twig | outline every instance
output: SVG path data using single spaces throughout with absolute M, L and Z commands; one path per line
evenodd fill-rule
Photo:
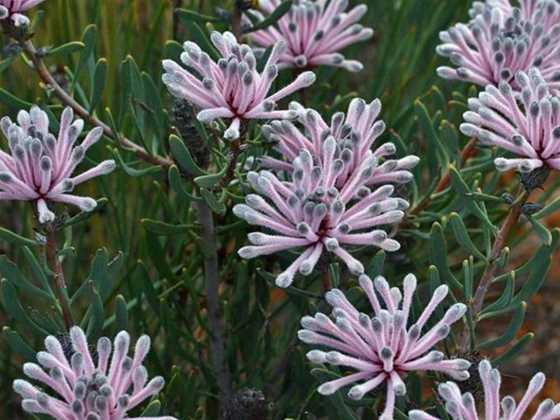
M 225 351 L 225 346 L 219 299 L 219 279 L 217 247 L 217 242 L 212 211 L 204 201 L 196 202 L 198 214 L 198 220 L 202 228 L 202 241 L 204 256 L 204 265 L 206 280 L 207 304 L 208 319 L 210 326 L 210 346 L 211 360 L 214 372 L 220 392 L 220 399 L 222 404 L 232 395 L 232 389 L 231 374 L 226 364 Z
M 76 114 L 91 124 L 102 128 L 105 135 L 116 141 L 125 149 L 133 153 L 139 158 L 147 162 L 155 165 L 167 167 L 172 165 L 173 163 L 169 158 L 153 155 L 148 152 L 143 148 L 120 134 L 115 132 L 107 125 L 89 112 L 61 87 L 50 72 L 44 62 L 41 55 L 34 46 L 30 40 L 25 41 L 19 41 L 21 46 L 34 65 L 36 71 L 41 80 L 47 85 L 51 87 L 56 95 L 62 103 L 72 108 Z
M 67 330 L 74 326 L 74 323 L 69 302 L 67 289 L 62 266 L 58 258 L 57 251 L 56 229 L 53 225 L 47 226 L 45 250 L 47 264 L 54 277 L 54 287 L 57 298 L 61 307 L 63 319 Z
M 240 42 L 243 34 L 242 33 L 241 27 L 242 15 L 242 11 L 238 0 L 234 0 L 234 6 L 232 16 L 232 31 L 238 41 Z
M 495 240 L 492 247 L 489 262 L 485 270 L 482 275 L 470 307 L 472 320 L 476 324 L 478 315 L 482 309 L 485 297 L 496 273 L 497 266 L 496 262 L 505 246 L 506 241 L 511 231 L 517 223 L 522 213 L 522 207 L 527 201 L 531 193 L 524 189 L 512 205 L 508 214 L 496 236 Z M 465 330 L 463 334 L 461 342 L 462 350 L 465 351 L 469 348 L 469 343 L 474 342 L 473 337 L 468 337 L 472 334 Z M 472 329 L 474 332 L 474 325 Z

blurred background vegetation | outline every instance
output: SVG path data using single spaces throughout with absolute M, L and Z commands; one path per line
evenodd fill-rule
M 135 160 L 133 155 L 120 151 L 121 168 L 111 176 L 99 178 L 83 187 L 82 193 L 107 198 L 107 204 L 90 219 L 65 229 L 65 271 L 71 292 L 77 290 L 84 281 L 100 276 L 112 286 L 103 300 L 104 333 L 111 334 L 125 325 L 135 337 L 145 331 L 155 339 L 150 359 L 150 374 L 163 374 L 169 382 L 161 399 L 165 412 L 186 419 L 217 418 L 217 391 L 209 360 L 205 294 L 202 268 L 203 250 L 189 201 L 169 187 L 166 174 Z M 205 15 L 223 15 L 233 9 L 232 1 L 200 0 L 46 0 L 34 14 L 33 41 L 37 48 L 56 46 L 81 40 L 92 53 L 75 52 L 45 58 L 60 84 L 71 90 L 105 122 L 113 118 L 120 131 L 135 142 L 161 154 L 167 154 L 167 139 L 172 130 L 168 113 L 173 105 L 160 80 L 162 58 L 177 58 L 177 44 L 169 41 L 198 40 L 205 25 L 181 18 L 172 12 L 177 7 L 195 10 Z M 417 203 L 437 174 L 427 133 L 419 123 L 417 99 L 421 99 L 436 127 L 458 126 L 469 87 L 439 80 L 434 72 L 440 59 L 434 53 L 439 31 L 467 18 L 469 0 L 368 0 L 369 11 L 361 23 L 375 29 L 374 38 L 345 50 L 345 56 L 363 61 L 365 69 L 357 75 L 334 69 L 318 69 L 319 81 L 306 93 L 307 105 L 329 115 L 336 110 L 344 110 L 352 97 L 381 98 L 384 108 L 382 115 L 389 127 L 382 140 L 396 142 L 401 155 L 405 150 L 423 158 L 415 185 L 400 192 Z M 215 216 L 219 235 L 220 277 L 228 360 L 237 390 L 246 387 L 263 391 L 272 418 L 316 419 L 326 417 L 333 406 L 314 392 L 318 383 L 304 357 L 306 349 L 295 340 L 300 317 L 324 306 L 316 297 L 321 289 L 316 277 L 300 281 L 306 291 L 273 289 L 266 272 L 285 262 L 282 258 L 241 261 L 235 253 L 246 240 L 247 227 L 234 218 L 229 210 L 243 192 L 231 189 L 224 199 L 227 211 Z M 512 383 L 522 385 L 534 369 L 543 369 L 552 377 L 559 367 L 548 351 L 538 356 L 544 340 L 548 346 L 559 340 L 552 317 L 560 318 L 549 296 L 557 296 L 556 285 L 549 282 L 554 295 L 536 295 L 536 305 L 529 305 L 528 322 L 518 336 L 536 327 L 537 339 L 505 371 L 516 378 Z M 57 116 L 62 107 L 20 55 L 0 73 L 0 114 L 14 117 L 18 109 L 34 102 L 49 107 Z M 0 418 L 19 417 L 18 401 L 11 390 L 11 380 L 21 376 L 21 363 L 29 357 L 8 344 L 15 329 L 36 352 L 42 345 L 31 327 L 0 312 L 0 323 L 6 327 L 0 343 Z M 384 259 L 385 276 L 398 283 L 409 270 L 426 279 L 433 257 L 426 245 L 432 222 L 440 219 L 437 208 L 414 221 L 414 229 L 403 229 L 403 250 Z M 0 202 L 0 225 L 27 237 L 34 237 L 35 219 L 29 205 Z M 31 271 L 22 248 L 1 241 L 0 249 L 27 276 Z M 38 306 L 24 295 L 22 305 L 34 323 L 46 326 L 51 308 Z M 95 162 L 115 155 L 115 144 L 105 138 L 88 157 Z M 367 250 L 362 254 L 372 274 L 380 270 L 384 256 Z M 533 237 L 528 248 L 514 254 L 514 260 L 527 261 L 538 245 Z M 464 257 L 452 241 L 450 248 L 450 265 L 459 268 Z M 75 311 L 83 316 L 92 303 L 87 297 L 78 302 Z M 371 406 L 357 410 L 364 419 L 375 418 Z M 115 316 L 119 300 L 126 302 L 128 314 Z M 8 59 L 12 47 L 2 38 L 4 59 Z M 106 76 L 101 84 L 94 74 L 106 65 Z M 468 175 L 476 177 L 492 168 L 484 165 Z M 560 399 L 554 380 L 547 394 Z M 506 184 L 496 178 L 493 190 L 508 189 Z M 452 130 L 459 147 L 468 141 Z M 355 280 L 342 271 L 341 278 L 351 286 Z M 498 209 L 493 216 L 500 218 L 505 209 Z M 183 226 L 172 229 L 158 222 Z M 288 72 L 281 76 L 287 81 L 292 75 Z M 542 316 L 548 318 L 544 330 Z M 226 25 L 215 24 L 221 31 Z

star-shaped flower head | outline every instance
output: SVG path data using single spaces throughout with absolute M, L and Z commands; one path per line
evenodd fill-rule
M 49 120 L 47 114 L 38 107 L 34 105 L 29 112 L 21 110 L 18 114 L 16 123 L 8 117 L 0 119 L 0 128 L 9 145 L 9 153 L 0 150 L 0 200 L 14 200 L 31 201 L 36 203 L 40 223 L 52 222 L 55 218 L 54 213 L 47 207 L 47 202 L 60 202 L 76 206 L 85 211 L 92 211 L 98 203 L 92 198 L 76 196 L 70 193 L 76 186 L 95 177 L 109 173 L 117 167 L 113 160 L 107 160 L 88 170 L 77 175 L 72 175 L 79 164 L 84 160 L 87 150 L 102 137 L 103 130 L 98 126 L 87 134 L 81 144 L 76 144 L 84 126 L 84 121 L 80 119 L 75 120 L 72 108 L 66 108 L 62 114 L 57 138 L 49 132 Z
M 295 261 L 276 278 L 276 285 L 288 288 L 297 272 L 306 275 L 311 274 L 325 249 L 344 261 L 350 271 L 358 275 L 364 272 L 363 264 L 349 253 L 346 248 L 358 245 L 370 245 L 390 251 L 397 251 L 401 246 L 396 240 L 389 238 L 385 230 L 386 226 L 400 222 L 409 204 L 405 199 L 392 197 L 394 189 L 393 185 L 384 185 L 372 191 L 366 186 L 378 165 L 378 161 L 371 151 L 367 152 L 361 163 L 349 173 L 347 167 L 350 163 L 337 156 L 337 141 L 331 136 L 322 142 L 320 158 L 316 164 L 309 150 L 303 149 L 294 160 L 293 169 L 286 182 L 270 171 L 250 172 L 247 179 L 258 194 L 251 194 L 246 197 L 246 204 L 236 205 L 233 210 L 236 215 L 251 224 L 261 226 L 273 231 L 273 235 L 255 232 L 248 236 L 253 245 L 241 248 L 238 254 L 244 258 L 252 258 L 291 249 L 303 249 Z M 341 177 L 346 178 L 344 183 L 338 182 Z
M 0 0 L 0 21 L 6 19 L 10 19 L 16 27 L 26 26 L 29 25 L 29 20 L 23 13 L 43 2 L 45 0 Z
M 415 321 L 411 320 L 411 306 L 417 283 L 415 275 L 409 274 L 404 279 L 402 292 L 398 287 L 391 288 L 385 278 L 378 276 L 373 283 L 367 275 L 360 276 L 359 282 L 369 301 L 374 314 L 359 312 L 339 289 L 333 289 L 326 294 L 326 300 L 333 307 L 332 318 L 322 313 L 302 318 L 303 329 L 298 332 L 299 339 L 308 344 L 321 346 L 321 350 L 312 350 L 306 354 L 311 363 L 340 366 L 344 371 L 348 368 L 357 371 L 320 385 L 317 391 L 323 395 L 330 395 L 349 385 L 353 385 L 348 392 L 348 397 L 357 400 L 381 385 L 386 384 L 386 395 L 385 408 L 379 419 L 385 420 L 394 419 L 395 398 L 406 394 L 407 390 L 404 380 L 408 373 L 418 371 L 434 371 L 446 374 L 457 380 L 466 380 L 469 376 L 470 362 L 462 359 L 446 359 L 443 353 L 431 349 L 439 342 L 445 339 L 449 333 L 451 325 L 464 316 L 467 307 L 461 303 L 455 304 L 422 335 L 426 323 L 448 294 L 448 287 L 444 285 L 437 288 L 425 309 Z
M 123 330 L 115 337 L 113 349 L 111 342 L 106 336 L 98 340 L 95 353 L 91 353 L 85 334 L 79 327 L 73 327 L 70 331 L 71 349 L 72 355 L 68 357 L 61 342 L 53 336 L 48 336 L 45 340 L 46 351 L 42 351 L 37 354 L 37 363 L 27 363 L 22 367 L 26 376 L 41 383 L 50 390 L 43 390 L 22 379 L 14 380 L 13 389 L 23 397 L 22 406 L 23 410 L 28 413 L 45 414 L 57 420 L 147 420 L 177 420 L 172 417 L 128 417 L 127 413 L 161 391 L 165 382 L 162 377 L 156 377 L 148 382 L 148 372 L 142 364 L 150 349 L 151 339 L 144 334 L 136 343 L 133 357 L 129 357 L 130 335 Z
M 495 159 L 497 170 L 504 171 L 514 168 L 522 172 L 527 173 L 544 166 L 560 170 L 560 97 L 552 94 L 537 68 L 531 68 L 528 73 L 519 72 L 516 77 L 516 82 L 522 91 L 517 95 L 508 83 L 502 82 L 498 88 L 490 85 L 479 95 L 478 99 L 469 99 L 470 110 L 463 115 L 465 122 L 459 127 L 463 134 L 476 138 L 485 145 L 496 146 L 511 153 L 514 157 L 500 157 Z
M 528 408 L 545 384 L 545 377 L 543 373 L 538 373 L 532 378 L 526 391 L 518 405 L 512 396 L 506 396 L 500 401 L 501 376 L 498 370 L 493 368 L 488 360 L 484 360 L 479 363 L 478 371 L 484 388 L 484 402 L 482 415 L 477 414 L 477 403 L 471 393 L 462 393 L 460 388 L 453 381 L 439 384 L 438 391 L 445 404 L 446 409 L 452 420 L 518 420 L 522 419 L 541 420 L 551 420 L 560 418 L 560 404 L 555 404 L 550 398 L 541 402 L 533 416 L 528 413 Z M 408 413 L 411 420 L 439 420 L 439 418 L 419 410 L 414 410 Z
M 197 117 L 201 122 L 208 122 L 218 119 L 232 120 L 224 134 L 225 138 L 231 140 L 239 138 L 241 121 L 257 119 L 282 119 L 295 117 L 293 112 L 286 110 L 276 110 L 277 102 L 297 91 L 311 85 L 316 80 L 313 72 L 302 72 L 294 81 L 272 94 L 268 94 L 278 74 L 277 62 L 286 49 L 286 44 L 281 41 L 274 45 L 262 71 L 258 70 L 255 55 L 248 45 L 239 43 L 232 33 L 228 32 L 223 33 L 213 32 L 210 38 L 220 57 L 216 62 L 194 42 L 185 42 L 181 60 L 187 68 L 184 68 L 172 60 L 163 60 L 164 73 L 162 79 L 171 94 L 180 99 L 186 100 L 199 109 Z
M 381 103 L 378 98 L 368 104 L 362 98 L 356 98 L 351 101 L 347 113 L 336 112 L 328 124 L 317 111 L 305 108 L 295 101 L 290 104 L 290 108 L 296 112 L 298 125 L 288 121 L 275 121 L 270 124 L 264 125 L 262 130 L 265 137 L 274 144 L 274 149 L 282 156 L 282 160 L 269 157 L 259 158 L 260 165 L 275 170 L 293 171 L 293 162 L 302 149 L 308 150 L 320 166 L 323 154 L 322 149 L 325 139 L 332 137 L 336 144 L 336 157 L 344 161 L 344 172 L 339 175 L 336 181 L 336 187 L 341 188 L 361 165 L 369 153 L 373 152 L 373 157 L 380 163 L 374 167 L 370 177 L 366 180 L 365 185 L 402 184 L 413 180 L 413 175 L 410 171 L 419 163 L 418 157 L 411 155 L 398 159 L 389 158 L 397 152 L 394 143 L 385 143 L 375 149 L 371 149 L 385 129 L 385 123 L 378 119 L 381 109 Z
M 339 51 L 355 43 L 367 40 L 373 36 L 373 30 L 357 23 L 367 13 L 367 6 L 363 4 L 358 5 L 347 12 L 348 0 L 296 0 L 290 9 L 276 24 L 249 34 L 251 41 L 261 48 L 262 52 L 280 40 L 284 41 L 288 46 L 280 57 L 279 62 L 279 68 L 311 68 L 324 65 L 340 67 L 353 72 L 362 70 L 363 66 L 359 61 L 346 59 Z M 282 0 L 260 0 L 259 5 L 259 11 L 249 11 L 261 21 L 265 19 L 281 4 Z M 250 25 L 247 18 L 245 24 Z
M 439 35 L 443 43 L 437 47 L 437 52 L 441 55 L 449 58 L 456 67 L 440 67 L 437 72 L 442 78 L 463 80 L 483 86 L 490 84 L 496 86 L 503 81 L 510 83 L 515 90 L 522 87 L 516 84 L 515 74 L 522 70 L 526 72 L 533 66 L 539 68 L 545 81 L 552 90 L 560 90 L 560 4 L 555 0 L 520 0 L 519 7 L 513 7 L 511 0 L 487 0 L 486 2 L 475 1 L 470 12 L 472 19 L 468 24 L 460 23 Z

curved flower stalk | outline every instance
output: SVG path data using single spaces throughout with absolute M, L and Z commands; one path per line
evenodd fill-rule
M 23 410 L 29 413 L 46 414 L 58 420 L 118 420 L 127 419 L 176 420 L 172 417 L 127 417 L 127 412 L 133 409 L 149 398 L 159 393 L 164 386 L 164 378 L 156 377 L 147 383 L 148 375 L 147 370 L 142 364 L 150 349 L 151 341 L 145 334 L 136 343 L 133 357 L 129 357 L 130 335 L 123 330 L 115 337 L 113 350 L 111 342 L 106 336 L 98 340 L 95 354 L 91 353 L 84 332 L 78 327 L 73 327 L 70 331 L 70 338 L 72 346 L 72 356 L 68 357 L 61 342 L 52 335 L 45 339 L 46 351 L 38 352 L 37 357 L 39 364 L 31 363 L 24 364 L 23 369 L 26 376 L 47 386 L 57 396 L 51 396 L 39 388 L 24 380 L 18 379 L 13 382 L 13 389 L 23 397 L 22 406 Z
M 339 112 L 333 115 L 329 125 L 318 112 L 312 109 L 306 109 L 294 101 L 289 107 L 297 113 L 297 121 L 303 126 L 303 131 L 290 121 L 275 121 L 268 125 L 264 125 L 262 129 L 263 134 L 270 142 L 274 143 L 274 147 L 286 160 L 280 160 L 269 157 L 258 159 L 262 166 L 275 170 L 285 170 L 289 172 L 293 170 L 293 162 L 302 149 L 309 150 L 312 156 L 322 165 L 322 148 L 325 139 L 330 136 L 336 141 L 336 155 L 345 163 L 344 172 L 339 175 L 336 181 L 336 187 L 341 188 L 359 167 L 371 150 L 373 145 L 385 129 L 385 123 L 381 120 L 377 120 L 381 110 L 381 102 L 377 98 L 368 105 L 362 98 L 356 98 L 351 101 L 347 113 Z M 410 171 L 418 164 L 419 158 L 413 155 L 406 156 L 400 159 L 389 159 L 397 152 L 394 143 L 386 143 L 373 150 L 373 155 L 378 161 L 384 161 L 373 169 L 371 175 L 366 181 L 366 185 L 378 185 L 390 183 L 402 184 L 413 180 L 413 175 Z
M 10 19 L 16 27 L 27 26 L 30 22 L 29 20 L 23 13 L 43 2 L 45 0 L 0 0 L 0 21 L 6 19 Z
M 441 397 L 445 402 L 445 408 L 453 420 L 470 420 L 489 419 L 517 420 L 522 419 L 543 420 L 560 419 L 560 404 L 556 404 L 550 399 L 546 399 L 539 405 L 535 413 L 531 418 L 528 412 L 529 406 L 543 387 L 545 382 L 545 377 L 543 373 L 538 373 L 531 379 L 529 386 L 518 405 L 511 395 L 505 397 L 499 402 L 500 394 L 501 376 L 498 370 L 493 368 L 488 360 L 484 360 L 479 363 L 479 373 L 484 389 L 485 398 L 483 416 L 478 416 L 477 411 L 477 405 L 471 392 L 462 394 L 460 389 L 453 381 L 439 384 L 438 391 Z M 411 420 L 439 420 L 438 418 L 419 410 L 414 410 L 408 413 Z
M 364 67 L 359 61 L 346 59 L 339 51 L 355 43 L 367 40 L 373 36 L 373 29 L 364 27 L 357 23 L 367 12 L 367 6 L 363 4 L 357 6 L 346 12 L 348 1 L 344 0 L 323 0 L 317 1 L 301 0 L 294 3 L 290 10 L 276 24 L 265 29 L 250 33 L 249 36 L 253 43 L 260 47 L 262 52 L 280 40 L 286 41 L 288 47 L 281 55 L 279 61 L 279 68 L 310 68 L 323 65 L 340 67 L 353 72 L 361 71 Z M 259 5 L 259 11 L 251 11 L 258 19 L 263 20 L 269 15 L 281 4 L 282 0 L 260 0 Z
M 58 138 L 49 132 L 49 120 L 47 114 L 38 107 L 34 105 L 29 112 L 23 110 L 18 113 L 17 122 L 12 122 L 8 116 L 0 119 L 0 128 L 9 145 L 9 153 L 0 150 L 0 200 L 18 200 L 35 202 L 40 223 L 52 222 L 56 216 L 47 206 L 47 202 L 60 202 L 76 206 L 85 211 L 92 211 L 98 205 L 93 198 L 77 196 L 69 193 L 78 185 L 95 177 L 109 173 L 117 167 L 113 160 L 105 160 L 93 168 L 75 176 L 73 174 L 77 167 L 83 160 L 88 149 L 102 137 L 103 132 L 102 128 L 94 128 L 78 146 L 76 143 L 84 127 L 84 121 L 80 119 L 74 120 L 72 108 L 66 108 L 62 113 Z
M 341 158 L 336 156 L 337 142 L 331 135 L 322 143 L 320 163 L 316 166 L 310 151 L 303 149 L 293 163 L 294 169 L 289 176 L 289 181 L 284 182 L 271 172 L 264 170 L 259 173 L 253 172 L 248 173 L 248 180 L 257 193 L 246 196 L 246 204 L 236 205 L 233 210 L 236 215 L 251 224 L 265 227 L 273 231 L 274 235 L 254 232 L 247 236 L 253 245 L 240 248 L 239 255 L 244 258 L 253 258 L 290 249 L 304 248 L 298 258 L 276 278 L 276 285 L 288 288 L 298 270 L 303 275 L 310 275 L 325 249 L 344 261 L 350 271 L 356 275 L 364 273 L 364 266 L 344 248 L 359 245 L 371 245 L 390 251 L 397 251 L 401 246 L 396 240 L 389 238 L 383 227 L 400 222 L 409 204 L 405 199 L 392 197 L 394 186 L 386 185 L 372 191 L 366 186 L 378 164 L 377 158 L 369 150 L 360 164 L 348 176 L 347 163 Z M 346 183 L 338 183 L 340 177 L 346 177 Z
M 294 113 L 287 110 L 276 110 L 277 102 L 297 91 L 313 84 L 316 78 L 313 72 L 303 72 L 293 82 L 274 93 L 268 94 L 273 82 L 278 74 L 277 62 L 286 49 L 286 45 L 283 41 L 275 44 L 262 72 L 257 71 L 255 55 L 249 46 L 238 42 L 232 33 L 228 32 L 223 33 L 213 32 L 210 39 L 222 58 L 216 62 L 194 42 L 185 42 L 181 59 L 186 68 L 171 60 L 163 60 L 163 67 L 165 72 L 161 78 L 172 95 L 189 102 L 200 109 L 197 115 L 199 121 L 208 122 L 218 119 L 228 119 L 232 121 L 224 134 L 225 138 L 231 140 L 239 138 L 241 121 L 253 119 L 277 119 L 294 118 Z
M 495 163 L 498 170 L 504 171 L 514 168 L 522 172 L 530 172 L 537 168 L 545 166 L 556 169 L 560 169 L 560 97 L 551 95 L 544 79 L 536 68 L 532 68 L 528 73 L 519 72 L 516 77 L 516 82 L 521 89 L 521 95 L 515 94 L 509 84 L 502 82 L 498 88 L 487 86 L 485 92 L 480 93 L 478 99 L 469 100 L 469 110 L 463 115 L 465 122 L 459 128 L 467 136 L 476 137 L 481 143 L 502 148 L 517 156 L 513 158 L 496 158 Z
M 560 4 L 554 0 L 520 0 L 520 7 L 513 7 L 510 0 L 488 0 L 484 2 L 475 2 L 470 12 L 472 19 L 469 24 L 460 23 L 439 35 L 443 43 L 436 48 L 437 53 L 449 58 L 456 68 L 440 67 L 437 71 L 440 76 L 447 79 L 456 79 L 470 82 L 483 86 L 490 84 L 497 86 L 501 81 L 510 82 L 515 89 L 522 88 L 516 84 L 515 74 L 519 71 L 528 71 L 531 66 L 539 67 L 543 77 L 552 89 L 556 90 L 560 89 Z
M 384 420 L 393 419 L 396 396 L 405 395 L 407 391 L 404 377 L 411 371 L 435 371 L 444 373 L 458 380 L 468 379 L 470 363 L 462 359 L 446 360 L 443 353 L 431 350 L 437 343 L 446 338 L 450 331 L 450 326 L 461 318 L 467 310 L 463 303 L 456 303 L 448 309 L 444 316 L 422 335 L 422 331 L 434 311 L 448 295 L 448 287 L 444 285 L 437 288 L 428 304 L 417 320 L 409 328 L 410 311 L 417 284 L 416 277 L 408 273 L 403 282 L 403 291 L 395 287 L 391 288 L 385 278 L 378 276 L 373 283 L 367 275 L 360 276 L 359 281 L 373 310 L 373 315 L 359 312 L 346 298 L 342 291 L 334 289 L 326 293 L 326 300 L 333 308 L 332 314 L 335 320 L 322 313 L 301 318 L 303 329 L 298 332 L 299 339 L 305 343 L 332 349 L 332 351 L 314 350 L 307 353 L 307 358 L 314 364 L 330 364 L 358 371 L 318 386 L 318 392 L 323 395 L 330 395 L 342 388 L 352 384 L 348 392 L 350 398 L 357 400 L 381 385 L 386 384 L 386 395 L 385 408 L 380 418 Z

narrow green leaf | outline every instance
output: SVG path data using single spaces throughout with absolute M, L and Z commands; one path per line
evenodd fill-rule
M 168 173 L 169 183 L 171 188 L 179 197 L 181 199 L 188 203 L 191 201 L 200 201 L 200 198 L 194 196 L 184 189 L 183 183 L 184 185 L 184 180 L 179 171 L 177 166 L 173 165 L 169 168 Z
M 28 361 L 32 361 L 36 360 L 36 353 L 30 345 L 26 343 L 22 337 L 15 331 L 6 326 L 3 329 L 3 334 L 6 341 L 14 352 Z
M 213 193 L 206 189 L 202 188 L 201 187 L 200 192 L 201 196 L 211 209 L 215 213 L 221 215 L 225 214 L 227 210 L 225 204 L 216 197 Z
M 161 168 L 158 166 L 151 166 L 141 169 L 136 169 L 131 166 L 125 162 L 121 155 L 119 150 L 113 147 L 112 151 L 117 161 L 126 174 L 132 177 L 141 177 L 157 173 L 161 171 Z
M 459 289 L 463 288 L 449 268 L 448 263 L 448 257 L 447 246 L 443 232 L 442 226 L 437 222 L 432 225 L 430 246 L 431 254 L 431 261 L 438 270 L 441 276 L 443 281 L 453 288 Z
M 546 227 L 535 218 L 531 216 L 527 216 L 528 219 L 533 227 L 534 230 L 545 245 L 550 245 L 552 241 L 552 237 L 551 233 L 547 227 Z
M 105 87 L 107 75 L 107 60 L 104 58 L 100 58 L 96 64 L 93 77 L 93 83 L 91 87 L 90 108 L 89 106 L 90 112 L 94 111 L 99 103 L 103 93 Z
M 449 217 L 449 221 L 456 239 L 458 243 L 470 253 L 480 259 L 486 261 L 486 257 L 484 255 L 476 246 L 472 240 L 462 219 L 457 213 L 452 213 Z
M 117 331 L 122 331 L 128 329 L 128 312 L 127 303 L 123 296 L 119 294 L 116 296 L 115 303 L 115 326 Z
M 207 174 L 197 165 L 190 152 L 181 139 L 175 135 L 171 135 L 169 139 L 170 150 L 172 155 L 174 159 L 182 170 L 193 176 L 202 176 Z
M 527 306 L 525 302 L 520 302 L 522 303 L 518 304 L 511 319 L 510 323 L 505 332 L 499 337 L 495 339 L 485 341 L 477 347 L 483 350 L 487 350 L 492 349 L 506 345 L 512 340 L 514 339 L 522 325 L 524 320 Z
M 151 417 L 158 416 L 160 413 L 161 409 L 161 405 L 160 401 L 156 399 L 157 400 L 152 400 L 144 410 L 141 415 L 141 417 Z
M 73 41 L 61 45 L 57 47 L 50 48 L 47 52 L 48 56 L 65 55 L 69 55 L 80 51 L 85 48 L 85 43 L 78 41 Z
M 27 109 L 31 108 L 33 104 L 29 102 L 23 100 L 4 89 L 0 87 L 0 102 L 13 109 Z
M 515 287 L 515 272 L 511 271 L 505 278 L 505 286 L 500 297 L 494 302 L 486 306 L 482 311 L 480 316 L 482 318 L 489 314 L 502 310 L 510 305 L 512 301 L 514 295 Z
M 41 245 L 37 241 L 21 236 L 7 229 L 0 227 L 0 239 L 5 241 L 14 245 L 23 246 L 34 246 Z
M 515 345 L 510 348 L 509 350 L 499 356 L 492 361 L 492 365 L 495 367 L 499 367 L 500 365 L 505 364 L 509 361 L 516 357 L 523 349 L 534 337 L 534 333 L 526 333 L 522 338 L 517 341 Z
M 175 10 L 176 15 L 183 21 L 191 22 L 196 22 L 200 24 L 205 24 L 208 22 L 219 23 L 224 21 L 218 17 L 211 16 L 202 14 L 195 11 L 187 9 L 180 8 Z
M 269 15 L 263 20 L 253 25 L 249 28 L 243 31 L 244 33 L 248 33 L 264 29 L 276 23 L 280 19 L 289 11 L 292 6 L 293 0 L 285 0 Z
M 180 224 L 176 225 L 154 220 L 150 219 L 142 219 L 141 223 L 145 229 L 149 231 L 158 235 L 166 236 L 179 235 L 184 235 L 194 228 L 194 226 L 186 224 Z
M 49 336 L 49 332 L 45 330 L 37 324 L 28 316 L 27 312 L 23 307 L 20 301 L 15 288 L 12 284 L 5 279 L 0 280 L 0 296 L 1 296 L 3 305 L 7 314 L 16 321 L 20 322 L 40 337 Z

